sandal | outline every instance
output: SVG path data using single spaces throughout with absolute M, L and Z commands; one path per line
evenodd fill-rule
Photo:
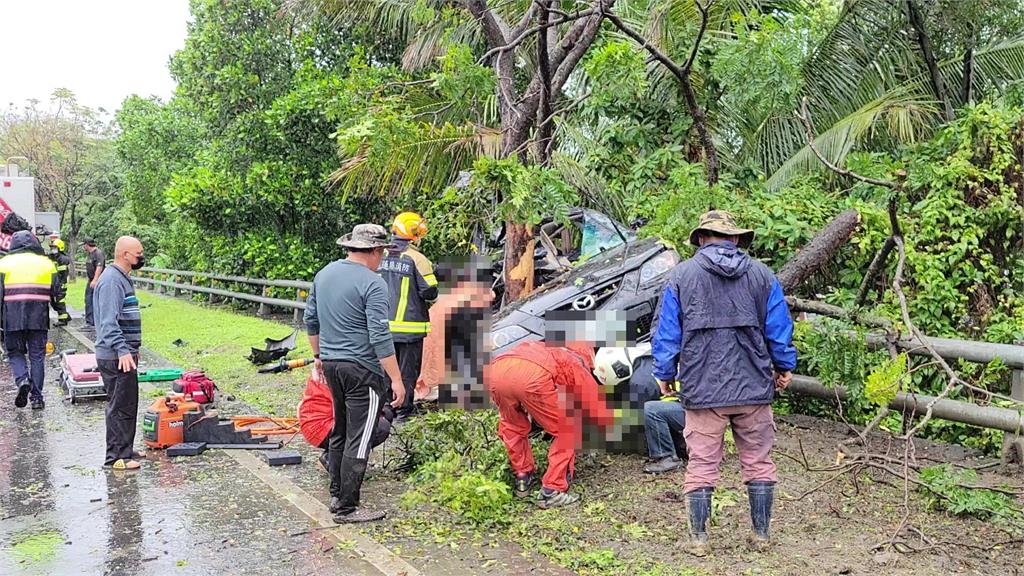
M 135 460 L 131 460 L 119 459 L 113 463 L 112 468 L 114 470 L 137 470 L 141 468 L 141 464 Z

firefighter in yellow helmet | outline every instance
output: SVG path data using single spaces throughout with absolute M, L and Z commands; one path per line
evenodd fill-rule
M 69 270 L 71 263 L 70 257 L 66 254 L 63 239 L 51 237 L 49 256 L 54 263 L 56 267 L 59 285 L 60 290 L 55 303 L 54 308 L 58 315 L 58 320 L 57 325 L 62 326 L 67 325 L 70 321 L 70 316 L 67 310 L 65 299 Z
M 44 405 L 42 390 L 44 381 L 45 353 L 49 324 L 49 307 L 54 307 L 59 289 L 56 267 L 45 255 L 42 247 L 31 231 L 17 231 L 12 237 L 9 254 L 0 259 L 0 306 L 5 349 L 8 355 L 15 383 L 18 389 L 15 406 L 23 409 L 31 396 L 32 409 L 42 409 Z
M 438 298 L 438 284 L 431 261 L 420 252 L 416 245 L 427 233 L 426 221 L 418 214 L 411 212 L 402 212 L 396 216 L 392 226 L 392 242 L 395 246 L 394 250 L 389 249 L 378 270 L 388 285 L 390 298 L 390 327 L 406 393 L 404 403 L 397 411 L 397 418 L 400 422 L 412 414 L 415 385 L 420 372 L 424 339 L 430 330 L 429 306 Z

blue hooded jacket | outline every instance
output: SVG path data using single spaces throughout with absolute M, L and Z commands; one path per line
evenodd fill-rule
M 691 409 L 770 404 L 774 397 L 773 370 L 788 371 L 796 368 L 797 354 L 792 344 L 793 325 L 781 286 L 771 270 L 726 240 L 706 244 L 690 259 L 680 264 L 672 271 L 659 304 L 652 345 L 655 362 L 654 377 L 664 381 L 679 379 L 684 406 Z

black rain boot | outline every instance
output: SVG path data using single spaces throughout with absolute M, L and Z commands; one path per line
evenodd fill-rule
M 767 551 L 770 546 L 769 529 L 771 518 L 774 496 L 774 482 L 764 481 L 755 481 L 748 483 L 747 488 L 752 526 L 752 532 L 750 538 L 750 544 L 753 549 L 759 552 Z
M 711 512 L 713 488 L 706 487 L 697 489 L 686 494 L 690 531 L 690 538 L 685 548 L 687 552 L 699 557 L 707 556 L 709 549 L 707 529 Z

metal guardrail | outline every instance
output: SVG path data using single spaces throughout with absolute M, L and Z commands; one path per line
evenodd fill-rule
M 252 278 L 228 275 L 152 267 L 144 267 L 133 273 L 133 281 L 161 293 L 169 293 L 176 297 L 184 293 L 197 293 L 229 300 L 238 300 L 258 304 L 258 315 L 267 317 L 271 308 L 289 309 L 293 311 L 293 322 L 298 323 L 306 306 L 305 302 L 309 291 L 312 287 L 312 282 L 292 280 L 276 280 Z M 242 292 L 216 287 L 215 283 L 248 285 L 260 288 L 260 294 Z M 295 300 L 272 297 L 269 292 L 275 288 L 295 290 Z M 76 262 L 76 267 L 84 273 L 84 264 Z M 188 283 L 181 282 L 180 279 L 188 279 Z

